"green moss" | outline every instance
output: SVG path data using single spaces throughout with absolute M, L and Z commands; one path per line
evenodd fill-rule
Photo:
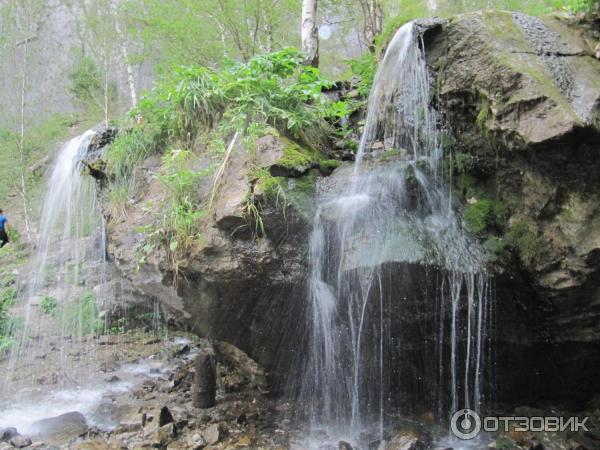
M 528 266 L 532 266 L 538 263 L 541 259 L 544 253 L 545 243 L 543 237 L 538 234 L 531 226 L 524 222 L 520 222 L 511 226 L 506 235 L 506 239 L 507 243 L 517 249 L 522 261 Z
M 489 199 L 482 199 L 473 204 L 467 205 L 464 212 L 464 218 L 469 230 L 476 234 L 480 235 L 486 232 L 495 230 L 500 231 L 505 227 L 508 216 L 507 208 L 501 203 L 497 201 Z
M 249 175 L 254 184 L 254 191 L 264 194 L 268 198 L 274 198 L 282 191 L 282 183 L 285 178 L 281 177 L 275 177 L 271 175 L 268 169 L 261 168 L 254 171 Z
M 329 174 L 332 172 L 341 165 L 341 161 L 333 159 L 323 160 L 319 165 L 319 168 L 321 172 L 325 174 Z
M 280 138 L 283 144 L 282 152 L 282 156 L 276 163 L 277 166 L 295 173 L 300 174 L 307 172 L 310 168 L 318 167 L 328 159 L 318 151 L 307 147 L 303 147 L 292 141 L 284 138 Z
M 376 155 L 375 160 L 382 162 L 403 158 L 406 154 L 406 150 L 401 148 L 395 149 L 397 148 L 390 148 Z
M 486 124 L 492 113 L 489 99 L 484 96 L 481 102 L 481 107 L 478 114 L 476 119 L 476 123 L 480 130 L 484 130 Z

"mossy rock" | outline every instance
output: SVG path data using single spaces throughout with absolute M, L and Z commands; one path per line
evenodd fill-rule
M 511 225 L 506 234 L 506 239 L 507 243 L 517 250 L 521 259 L 526 266 L 530 267 L 534 266 L 540 262 L 544 255 L 545 242 L 543 237 L 534 229 L 534 227 L 524 222 L 519 222 Z
M 464 212 L 464 218 L 469 230 L 475 234 L 480 235 L 486 232 L 501 232 L 506 225 L 508 217 L 508 211 L 505 205 L 496 200 L 488 199 L 481 199 L 472 204 L 467 205 Z
M 291 205 L 305 220 L 311 220 L 315 212 L 315 204 L 314 199 L 316 188 L 316 183 L 321 173 L 319 169 L 313 169 L 301 177 L 290 178 L 281 176 L 274 176 L 268 171 L 263 169 L 254 173 L 254 194 L 268 202 L 276 204 L 285 209 Z
M 270 167 L 270 171 L 273 176 L 292 177 L 298 177 L 305 174 L 312 169 L 318 169 L 326 175 L 330 174 L 340 164 L 338 160 L 329 159 L 319 151 L 314 149 L 302 146 L 286 138 L 279 138 L 282 144 L 281 153 L 281 157 Z

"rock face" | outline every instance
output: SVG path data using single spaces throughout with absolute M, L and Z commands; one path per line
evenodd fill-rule
M 494 263 L 496 295 L 494 341 L 495 393 L 497 402 L 570 402 L 579 407 L 599 391 L 597 372 L 600 368 L 600 89 L 600 64 L 593 53 L 599 37 L 589 25 L 555 17 L 535 18 L 503 12 L 485 12 L 423 23 L 423 41 L 437 93 L 434 102 L 448 128 L 446 148 L 453 154 L 449 169 L 466 218 L 489 250 Z M 315 208 L 313 194 L 316 182 L 336 167 L 325 155 L 278 136 L 261 137 L 252 150 L 237 142 L 223 175 L 201 243 L 174 270 L 165 251 L 158 249 L 139 266 L 136 250 L 141 238 L 140 228 L 150 223 L 149 205 L 158 206 L 165 195 L 155 176 L 160 161 L 152 156 L 138 168 L 136 194 L 125 214 L 113 214 L 107 208 L 109 251 L 123 276 L 145 297 L 158 300 L 167 307 L 174 322 L 198 334 L 232 343 L 269 370 L 272 390 L 278 390 L 302 358 L 307 335 L 303 321 L 307 306 L 306 286 L 308 237 Z M 429 268 L 420 267 L 412 272 L 422 278 L 426 288 Z M 406 351 L 427 352 L 428 338 Z M 404 317 L 408 330 L 419 321 Z
M 430 29 L 425 35 L 426 54 L 437 85 L 437 108 L 443 113 L 455 140 L 452 151 L 467 163 L 454 171 L 456 188 L 469 204 L 466 209 L 475 211 L 487 204 L 501 205 L 504 216 L 499 227 L 486 223 L 480 234 L 501 256 L 496 263 L 502 273 L 496 277 L 497 299 L 497 321 L 499 396 L 542 401 L 549 399 L 582 402 L 599 391 L 598 378 L 593 375 L 600 367 L 600 209 L 600 63 L 592 54 L 600 34 L 572 18 L 551 17 L 535 18 L 509 12 L 480 12 L 459 17 Z

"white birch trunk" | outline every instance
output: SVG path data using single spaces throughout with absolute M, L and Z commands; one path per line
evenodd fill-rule
M 306 56 L 306 64 L 316 67 L 318 67 L 319 59 L 319 51 L 318 32 L 316 24 L 317 6 L 317 0 L 303 0 L 302 5 L 301 31 L 302 49 Z

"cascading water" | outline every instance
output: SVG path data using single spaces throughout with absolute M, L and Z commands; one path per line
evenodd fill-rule
M 323 441 L 323 431 L 333 440 L 341 438 L 362 446 L 370 440 L 384 440 L 386 427 L 396 412 L 405 413 L 413 410 L 411 393 L 444 423 L 459 408 L 480 408 L 483 396 L 483 381 L 487 323 L 489 319 L 489 282 L 483 270 L 484 254 L 463 229 L 452 208 L 450 195 L 444 185 L 440 163 L 443 155 L 437 128 L 438 117 L 430 106 L 429 79 L 421 41 L 414 23 L 402 27 L 392 40 L 378 69 L 369 101 L 366 123 L 353 171 L 347 175 L 346 185 L 321 194 L 310 243 L 310 350 L 300 396 L 307 405 L 313 441 Z
M 49 178 L 41 215 L 39 234 L 26 283 L 23 287 L 24 299 L 23 309 L 19 311 L 23 321 L 10 353 L 1 396 L 11 404 L 16 396 L 22 401 L 38 399 L 46 390 L 76 386 L 89 375 L 88 363 L 95 360 L 94 335 L 105 326 L 99 316 L 99 307 L 104 299 L 96 298 L 93 288 L 106 282 L 105 236 L 103 219 L 96 206 L 96 193 L 93 179 L 83 174 L 83 161 L 94 133 L 90 130 L 66 143 L 58 154 Z M 0 411 L 8 406 L 14 405 L 0 405 Z

